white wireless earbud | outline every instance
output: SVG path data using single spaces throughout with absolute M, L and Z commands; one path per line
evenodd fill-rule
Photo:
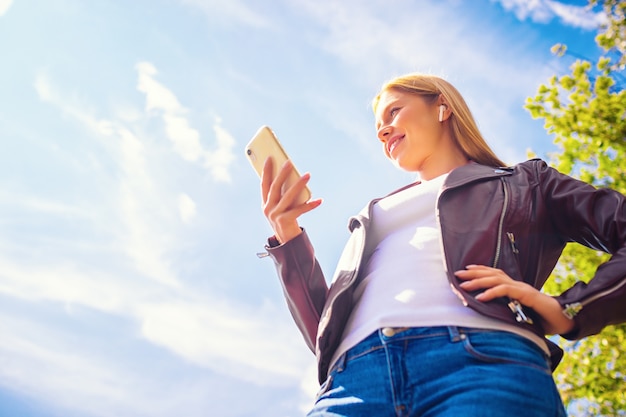
M 442 105 L 439 106 L 439 113 L 438 120 L 439 122 L 443 122 L 444 110 L 445 112 L 446 106 L 442 104 Z

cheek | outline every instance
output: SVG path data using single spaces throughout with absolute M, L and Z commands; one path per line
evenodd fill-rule
M 417 114 L 414 113 L 410 114 L 403 115 L 402 119 L 397 121 L 408 131 L 412 131 L 416 133 L 423 132 L 428 125 L 428 118 L 423 114 Z
M 423 140 L 427 141 L 431 138 L 437 135 L 437 132 L 439 128 L 438 122 L 434 122 L 427 117 L 423 116 L 412 124 L 412 128 L 413 132 Z

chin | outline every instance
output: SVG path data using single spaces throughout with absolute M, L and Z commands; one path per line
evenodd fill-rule
M 418 171 L 413 167 L 408 167 L 403 165 L 397 161 L 395 160 L 392 161 L 392 162 L 395 167 L 403 171 L 412 173 Z
M 405 171 L 412 172 L 416 171 L 414 164 L 406 163 L 408 162 L 404 161 L 400 158 L 396 158 L 392 159 L 390 157 L 390 159 L 394 166 Z

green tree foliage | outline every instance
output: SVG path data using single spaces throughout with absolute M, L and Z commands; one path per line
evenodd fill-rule
M 588 7 L 603 10 L 607 18 L 595 39 L 601 53 L 597 60 L 577 59 L 571 66 L 571 73 L 552 77 L 547 85 L 541 85 L 536 96 L 527 99 L 526 107 L 534 118 L 544 119 L 547 131 L 553 135 L 559 151 L 550 155 L 550 163 L 560 171 L 577 177 L 598 187 L 607 186 L 626 194 L 626 97 L 624 71 L 626 64 L 626 3 L 622 0 L 591 1 Z M 559 342 L 566 351 L 565 358 L 554 375 L 566 405 L 576 416 L 626 416 L 626 324 L 608 327 L 599 334 L 573 343 L 560 338 Z M 608 259 L 608 255 L 596 252 L 576 244 L 569 244 L 544 291 L 558 295 L 578 280 L 589 281 L 600 263 Z M 553 52 L 559 56 L 569 56 L 566 45 L 554 45 Z

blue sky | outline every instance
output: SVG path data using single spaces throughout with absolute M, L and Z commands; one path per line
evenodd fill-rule
M 543 156 L 555 150 L 540 121 L 532 120 L 522 105 L 552 74 L 565 72 L 571 60 L 554 58 L 548 49 L 560 41 L 579 54 L 595 57 L 594 28 L 602 17 L 580 8 L 585 2 L 493 0 L 460 1 L 352 0 L 120 0 L 98 1 L 60 0 L 0 0 L 0 369 L 0 416 L 129 416 L 303 416 L 317 389 L 314 359 L 291 321 L 270 259 L 256 259 L 271 231 L 261 213 L 258 180 L 244 157 L 243 147 L 261 124 L 271 125 L 302 172 L 310 171 L 312 194 L 325 200 L 322 206 L 303 218 L 325 272 L 330 275 L 347 236 L 346 220 L 369 200 L 411 181 L 413 176 L 396 170 L 384 157 L 375 135 L 369 101 L 386 79 L 414 70 L 442 75 L 458 87 L 470 105 L 482 131 L 496 152 L 511 164 L 525 159 L 528 148 Z

